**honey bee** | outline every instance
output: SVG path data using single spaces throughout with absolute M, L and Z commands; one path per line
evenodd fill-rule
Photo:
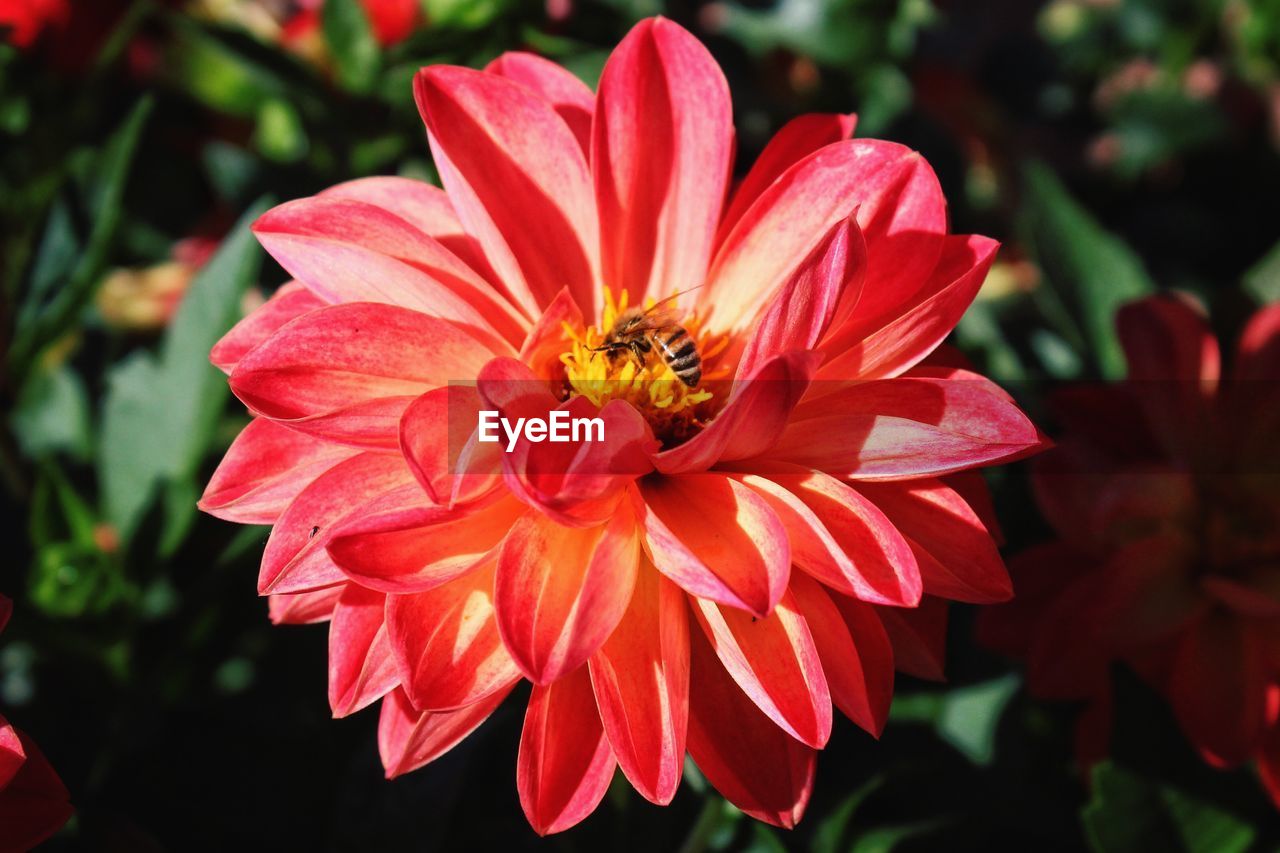
M 604 352 L 611 359 L 627 352 L 641 367 L 645 364 L 648 354 L 656 349 L 663 362 L 670 367 L 680 381 L 690 388 L 696 387 L 702 376 L 702 360 L 696 345 L 684 327 L 676 323 L 668 304 L 688 290 L 665 298 L 647 309 L 633 308 L 622 313 L 606 335 L 601 346 L 594 348 L 592 352 Z

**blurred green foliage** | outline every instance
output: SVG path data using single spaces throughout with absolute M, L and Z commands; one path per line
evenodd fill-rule
M 281 282 L 246 230 L 263 206 L 369 173 L 435 177 L 411 95 L 412 74 L 425 63 L 483 64 L 506 49 L 535 49 L 595 84 L 608 51 L 640 16 L 667 13 L 702 36 L 727 72 L 736 102 L 741 172 L 776 128 L 800 111 L 859 111 L 859 133 L 897 139 L 922 150 L 945 185 L 955 231 L 991 233 L 1006 243 L 999 264 L 953 340 L 1038 414 L 1042 392 L 1055 380 L 1121 376 L 1124 367 L 1111 324 L 1118 304 L 1172 286 L 1198 293 L 1229 332 L 1257 305 L 1280 297 L 1280 3 L 1239 0 L 787 0 L 540 2 L 529 0 L 423 0 L 425 25 L 394 47 L 380 47 L 358 0 L 327 0 L 316 52 L 287 45 L 277 30 L 191 2 L 97 0 L 86 20 L 24 51 L 0 44 L 0 304 L 3 512 L 18 530 L 0 578 L 18 613 L 0 644 L 0 703 L 38 739 L 72 789 L 81 817 L 54 845 L 83 849 L 544 849 L 519 816 L 512 775 L 519 714 L 510 708 L 438 764 L 391 784 L 380 780 L 371 715 L 328 720 L 323 629 L 270 629 L 252 578 L 267 533 L 198 516 L 193 505 L 214 463 L 244 421 L 206 354 L 252 299 Z M 1221 775 L 1187 753 L 1163 706 L 1133 688 L 1149 737 L 1085 782 L 1071 766 L 1071 710 L 1030 703 L 1008 664 L 973 646 L 966 609 L 956 608 L 947 685 L 901 680 L 889 728 L 879 743 L 846 725 L 821 760 L 810 816 L 790 835 L 755 824 L 710 792 L 693 767 L 673 806 L 659 811 L 620 785 L 593 819 L 553 843 L 557 849 L 811 850 L 820 853 L 922 849 L 1273 849 L 1280 841 L 1275 815 L 1245 771 Z M 181 306 L 151 325 L 122 322 L 105 301 L 124 269 L 145 283 L 124 300 L 160 304 L 150 272 L 178 262 L 180 242 L 193 237 L 220 246 L 208 263 L 188 263 Z M 992 477 L 1011 553 L 1044 536 L 1019 469 Z

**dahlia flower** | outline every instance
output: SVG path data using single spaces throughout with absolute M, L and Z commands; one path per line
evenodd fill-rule
M 1106 754 L 1112 721 L 1111 664 L 1123 662 L 1167 699 L 1184 733 L 1206 760 L 1216 766 L 1233 766 L 1257 756 L 1273 798 L 1280 804 L 1280 740 L 1275 733 L 1280 706 L 1280 484 L 1277 478 L 1279 409 L 1273 383 L 1280 378 L 1280 304 L 1258 311 L 1248 323 L 1225 373 L 1217 340 L 1200 310 L 1187 299 L 1153 298 L 1127 306 L 1119 314 L 1118 327 L 1129 365 L 1128 380 L 1118 385 L 1068 389 L 1056 400 L 1064 434 L 1055 450 L 1037 460 L 1034 478 L 1038 503 L 1060 537 L 1013 560 L 1016 600 L 985 612 L 979 628 L 986 643 L 1027 660 L 1027 687 L 1038 697 L 1086 702 L 1077 730 L 1078 755 L 1086 764 Z
M 727 82 L 703 45 L 668 19 L 640 22 L 609 57 L 596 94 L 560 67 L 529 54 L 505 54 L 482 71 L 437 65 L 420 71 L 414 89 L 445 190 L 401 178 L 362 179 L 268 211 L 254 226 L 261 243 L 295 279 L 218 343 L 212 355 L 254 417 L 229 450 L 201 500 L 205 511 L 232 521 L 273 525 L 258 580 L 276 622 L 330 621 L 330 703 L 339 717 L 382 699 L 379 744 L 388 777 L 425 765 L 475 729 L 523 679 L 532 682 L 516 770 L 525 815 L 540 834 L 565 830 L 593 811 L 618 767 L 644 798 L 665 805 L 677 792 L 686 752 L 720 793 L 752 816 L 787 827 L 800 818 L 835 708 L 875 735 L 885 723 L 895 669 L 938 677 L 947 599 L 984 603 L 1007 599 L 1011 586 L 990 532 L 982 482 L 971 469 L 1035 451 L 1042 437 L 1001 389 L 949 359 L 926 361 L 973 299 L 997 248 L 989 238 L 948 235 L 945 203 L 934 175 L 920 155 L 892 142 L 851 139 L 853 116 L 804 115 L 784 127 L 730 192 L 734 137 Z M 515 421 L 557 413 L 601 419 L 605 440 L 555 444 L 522 437 L 510 448 L 477 440 L 480 411 Z M 675 318 L 635 351 L 608 348 L 614 324 L 639 307 Z
M 66 823 L 72 813 L 67 790 L 46 759 L 29 737 L 17 729 L 0 714 L 0 853 L 19 853 L 30 849 L 51 836 Z M 12 610 L 12 601 L 0 595 L 0 632 L 4 629 Z

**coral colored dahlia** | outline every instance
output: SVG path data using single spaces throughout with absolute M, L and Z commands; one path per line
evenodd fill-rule
M 1186 736 L 1209 764 L 1227 768 L 1256 758 L 1271 799 L 1280 804 L 1280 466 L 1280 407 L 1274 384 L 1280 380 L 1280 304 L 1264 308 L 1252 316 L 1225 368 L 1217 339 L 1199 307 L 1183 297 L 1161 297 L 1130 304 L 1119 313 L 1118 328 L 1129 366 L 1128 380 L 1114 385 L 1066 389 L 1056 404 L 1065 431 L 1056 449 L 1038 459 L 1033 477 L 1039 505 L 1060 536 L 1012 561 L 1018 599 L 983 613 L 979 631 L 986 645 L 1026 659 L 1028 690 L 1042 698 L 1085 702 L 1077 729 L 1077 752 L 1085 765 L 1106 755 L 1112 730 L 1112 664 L 1124 663 L 1166 699 Z
M 295 279 L 228 334 L 212 354 L 255 417 L 228 452 L 201 501 L 205 511 L 237 522 L 273 524 L 259 579 L 276 622 L 330 621 L 330 700 L 337 716 L 382 699 L 380 750 L 389 777 L 428 763 L 476 728 L 523 678 L 533 683 L 516 768 L 521 803 L 538 833 L 562 831 L 583 819 L 599 803 L 617 766 L 646 799 L 667 804 L 677 791 L 686 752 L 726 798 L 757 818 L 788 827 L 800 818 L 835 707 L 876 735 L 885 723 L 895 668 L 937 677 L 946 599 L 988 603 L 1009 597 L 1010 584 L 986 523 L 981 481 L 965 471 L 1035 451 L 1042 437 L 1003 391 L 971 371 L 926 361 L 975 295 L 997 247 L 988 238 L 948 235 L 945 204 L 935 177 L 921 156 L 893 142 L 851 139 L 852 116 L 804 115 L 783 128 L 732 192 L 733 129 L 727 82 L 705 48 L 678 25 L 659 18 L 640 23 L 609 57 L 596 94 L 554 63 L 509 53 L 482 71 L 436 65 L 420 71 L 414 88 L 445 189 L 394 177 L 356 181 L 271 210 L 254 227 L 263 245 Z M 527 430 L 509 444 L 478 441 L 481 411 L 513 423 L 558 413 L 601 421 L 604 439 L 551 444 Z M 620 328 L 640 314 L 659 326 L 616 348 Z

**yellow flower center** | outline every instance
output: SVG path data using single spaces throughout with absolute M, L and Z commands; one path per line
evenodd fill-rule
M 681 443 L 699 430 L 716 410 L 715 393 L 706 385 L 722 378 L 727 369 L 716 362 L 728 343 L 726 336 L 706 334 L 696 314 L 683 317 L 678 322 L 695 344 L 702 363 L 702 375 L 694 388 L 684 383 L 662 356 L 660 346 L 651 339 L 658 330 L 642 333 L 648 346 L 646 352 L 636 352 L 629 348 L 604 349 L 606 340 L 618 321 L 628 310 L 628 294 L 624 291 L 618 299 L 606 288 L 604 309 L 600 324 L 578 329 L 566 324 L 563 329 L 568 348 L 559 358 L 564 366 L 569 395 L 586 397 L 598 407 L 618 398 L 629 402 L 646 417 L 658 438 L 667 446 Z M 655 302 L 651 297 L 644 304 L 645 310 L 653 309 Z

